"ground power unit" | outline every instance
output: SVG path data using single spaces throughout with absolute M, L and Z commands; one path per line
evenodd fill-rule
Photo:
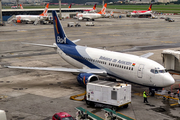
M 87 83 L 86 90 L 86 103 L 89 105 L 99 105 L 99 104 L 103 107 L 110 106 L 113 110 L 117 110 L 120 106 L 121 107 L 127 108 L 129 103 L 131 103 L 131 86 L 130 84 L 126 84 L 113 82 L 98 80 L 99 81 L 95 81 Z

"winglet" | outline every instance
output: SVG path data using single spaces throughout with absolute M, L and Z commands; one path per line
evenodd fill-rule
M 49 7 L 49 3 L 48 3 L 45 8 L 42 14 L 39 15 L 41 16 L 47 16 L 48 9 Z
M 152 5 L 151 3 L 148 9 L 148 11 L 151 11 Z
M 104 14 L 105 16 L 106 12 L 107 3 L 106 2 L 100 12 L 97 13 L 102 14 Z
M 75 44 L 67 38 L 62 26 L 60 21 L 56 13 L 56 11 L 52 11 L 53 20 L 54 24 L 54 30 L 55 36 L 56 44 L 62 44 L 66 45 L 64 44 L 71 45 L 77 45 Z

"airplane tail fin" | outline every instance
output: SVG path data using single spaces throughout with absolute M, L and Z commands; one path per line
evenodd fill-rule
M 153 4 L 151 4 L 148 9 L 148 11 L 151 11 L 152 5 Z
M 71 4 L 72 5 L 71 3 L 68 8 L 71 8 Z
M 39 15 L 41 16 L 47 16 L 48 9 L 49 7 L 49 3 L 48 3 L 45 8 L 42 14 Z
M 54 26 L 54 30 L 55 36 L 56 44 L 62 44 L 66 45 L 64 44 L 71 45 L 77 45 L 75 44 L 67 38 L 62 26 L 60 21 L 56 13 L 56 11 L 52 11 L 53 20 Z
M 96 3 L 93 8 L 93 10 L 96 10 Z
M 110 16 L 113 16 L 114 14 L 113 10 L 112 12 L 111 10 Z
M 23 7 L 20 3 L 20 8 L 23 9 Z
M 105 4 L 104 5 L 100 12 L 97 13 L 101 14 L 106 14 L 106 11 L 107 3 Z

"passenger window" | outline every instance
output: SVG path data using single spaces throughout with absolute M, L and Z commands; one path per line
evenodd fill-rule
M 133 70 L 133 66 L 132 69 L 130 70 Z

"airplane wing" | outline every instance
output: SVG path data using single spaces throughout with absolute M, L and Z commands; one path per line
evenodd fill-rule
M 153 55 L 155 53 L 148 53 L 141 55 L 141 57 L 147 58 Z
M 68 68 L 57 68 L 43 67 L 27 67 L 13 66 L 5 66 L 3 67 L 9 68 L 22 69 L 35 70 L 39 70 L 54 71 L 68 72 L 75 73 L 86 73 L 101 74 L 107 74 L 107 72 L 105 70 L 101 69 L 82 69 Z
M 56 48 L 57 48 L 57 45 L 55 43 L 52 45 L 40 44 L 32 43 L 20 42 L 23 44 L 32 45 L 45 47 Z M 81 40 L 82 39 L 76 39 L 78 40 L 74 40 L 71 42 L 75 43 Z
M 45 47 L 57 48 L 57 46 L 55 44 L 51 45 L 40 44 L 32 43 L 20 42 L 23 44 L 33 45 Z

